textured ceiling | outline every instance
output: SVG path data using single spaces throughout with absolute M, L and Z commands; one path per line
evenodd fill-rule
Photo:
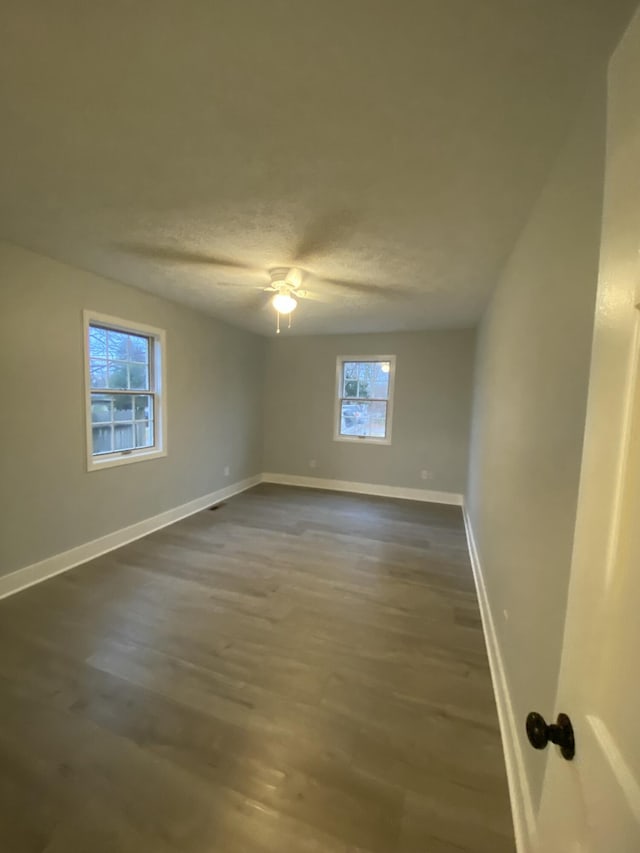
M 628 0 L 212 0 L 73 2 L 42 0 L 4 0 L 0 9 L 0 237 L 67 262 L 177 300 L 266 335 L 273 332 L 273 313 L 258 306 L 267 268 L 297 263 L 309 272 L 305 284 L 320 300 L 302 303 L 294 315 L 294 333 L 375 331 L 466 326 L 476 322 L 565 134 L 591 68 L 603 61 L 634 4 Z M 209 266 L 200 256 L 226 257 L 249 267 Z M 349 288 L 323 282 L 322 277 L 362 284 Z

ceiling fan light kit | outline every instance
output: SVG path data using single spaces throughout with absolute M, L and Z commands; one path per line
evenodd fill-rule
M 283 314 L 288 317 L 288 328 L 291 328 L 291 314 L 297 305 L 297 300 L 287 291 L 283 289 L 275 294 L 271 301 L 277 313 L 276 326 L 276 334 L 280 334 L 280 315 Z
M 273 296 L 272 301 L 273 306 L 278 313 L 283 314 L 289 314 L 297 307 L 297 300 L 289 293 L 283 290 L 283 291 L 277 293 Z

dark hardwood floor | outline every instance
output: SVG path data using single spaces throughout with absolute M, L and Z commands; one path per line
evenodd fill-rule
M 514 846 L 497 716 L 459 508 L 264 485 L 240 496 L 0 602 L 0 849 L 5 853 L 409 853 L 512 853 Z

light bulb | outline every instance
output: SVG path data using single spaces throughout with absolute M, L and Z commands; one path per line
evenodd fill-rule
M 275 310 L 282 314 L 289 314 L 297 307 L 297 301 L 294 297 L 287 293 L 276 293 L 272 299 L 272 303 Z

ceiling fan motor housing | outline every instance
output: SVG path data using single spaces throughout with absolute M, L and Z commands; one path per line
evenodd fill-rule
M 293 268 L 278 267 L 270 270 L 271 286 L 275 288 L 283 288 L 295 290 L 301 284 L 301 277 L 299 271 Z

